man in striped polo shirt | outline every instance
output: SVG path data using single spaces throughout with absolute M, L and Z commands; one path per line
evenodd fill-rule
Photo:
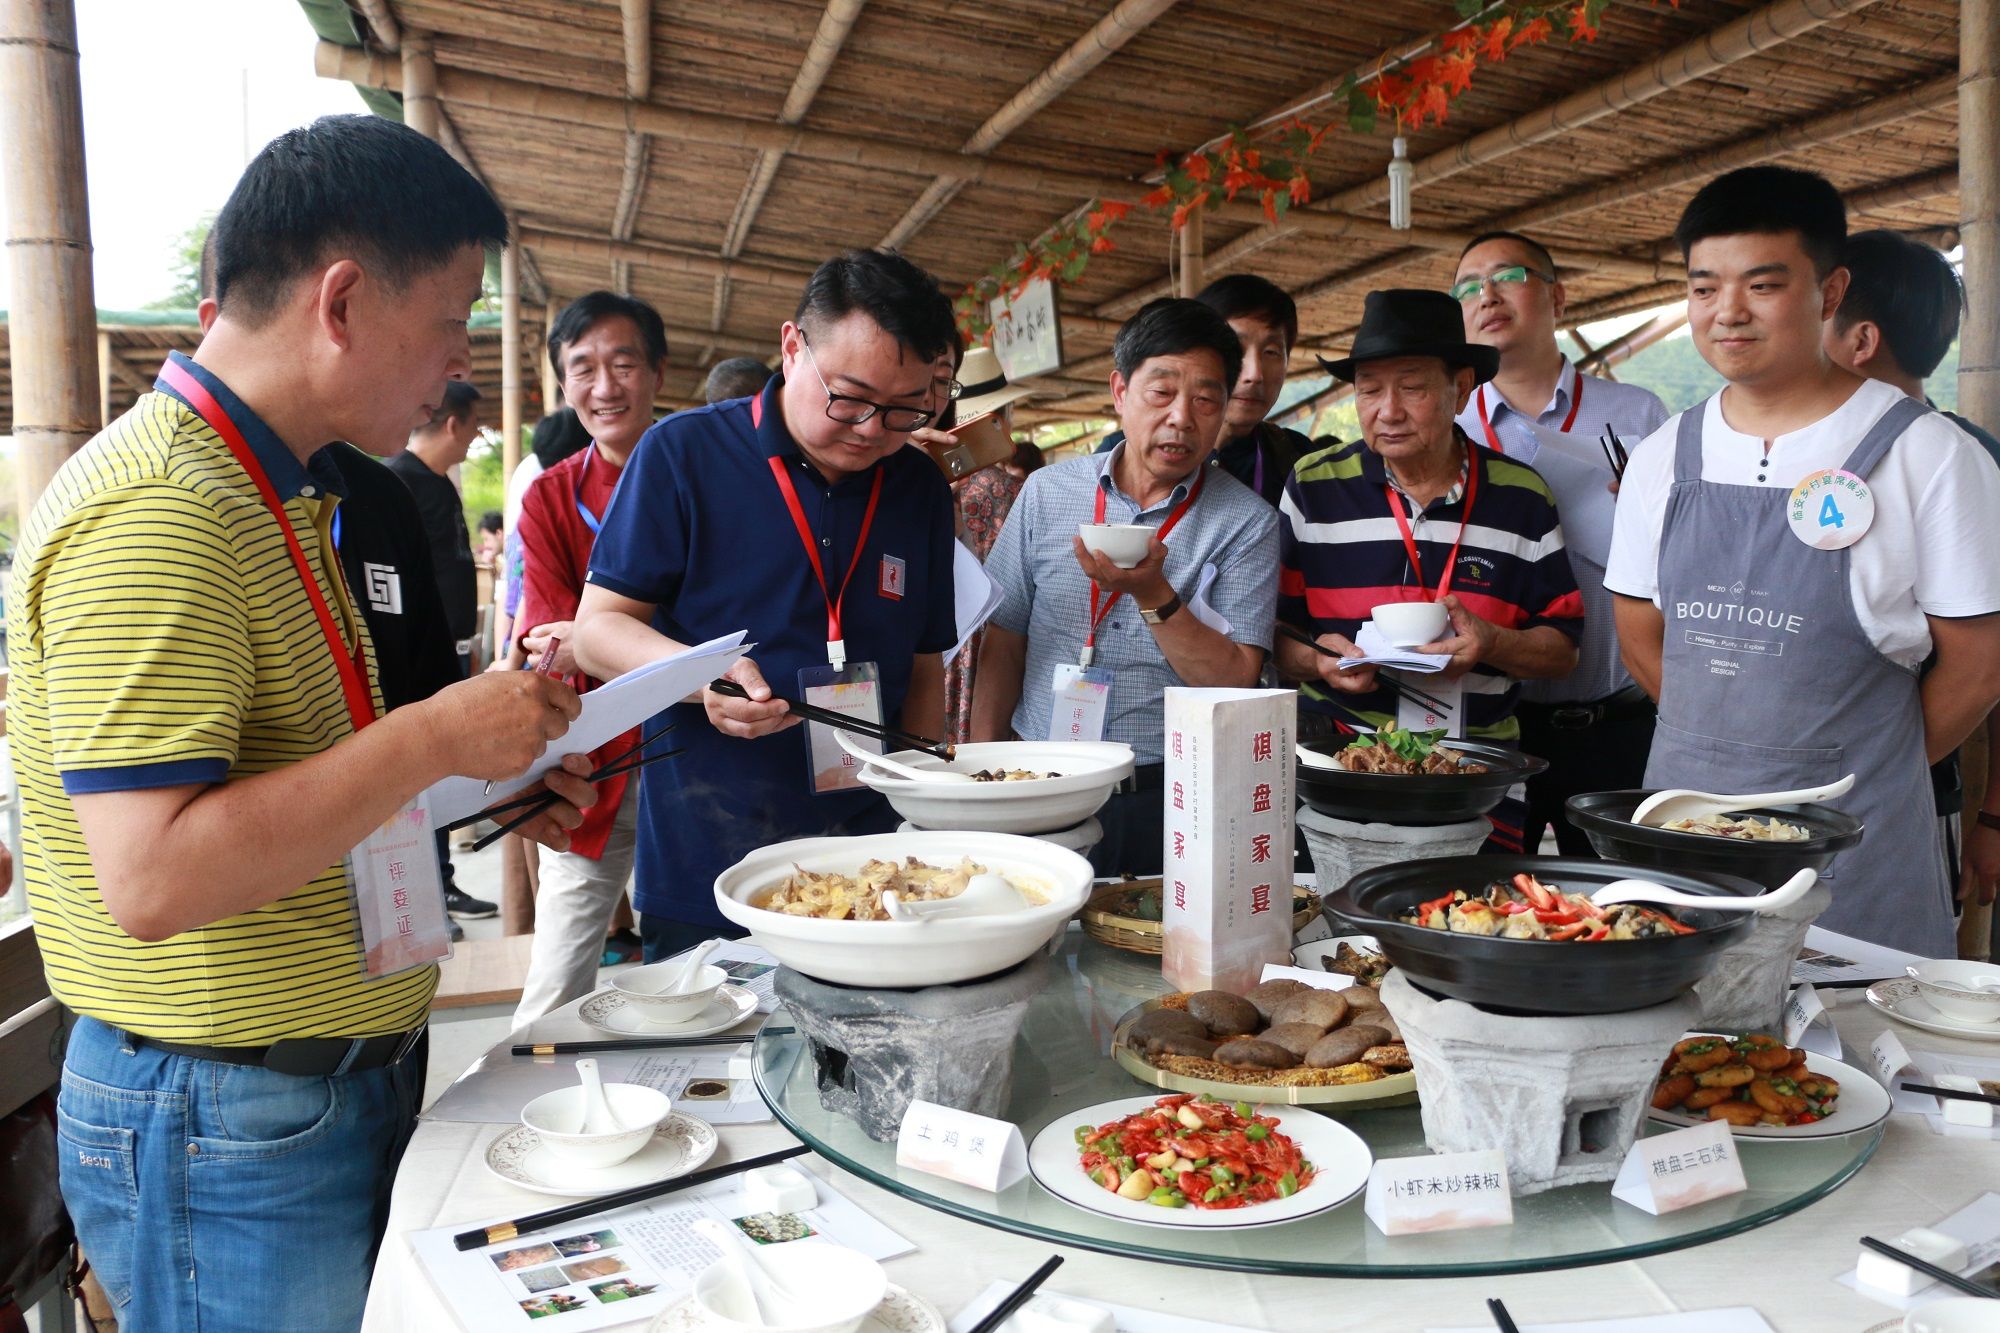
M 1449 657 L 1437 675 L 1395 674 L 1458 707 L 1449 721 L 1453 734 L 1507 742 L 1519 736 L 1513 713 L 1520 680 L 1564 676 L 1576 665 L 1584 613 L 1551 492 L 1534 470 L 1474 443 L 1454 422 L 1476 386 L 1494 375 L 1498 352 L 1466 342 L 1457 303 L 1439 291 L 1370 291 L 1350 357 L 1321 363 L 1335 377 L 1352 384 L 1364 440 L 1311 454 L 1293 471 L 1280 507 L 1280 620 L 1308 630 L 1321 645 L 1343 655 L 1360 655 L 1353 640 L 1375 605 L 1441 599 L 1450 617 L 1447 633 L 1416 651 Z M 1301 734 L 1331 731 L 1334 720 L 1377 727 L 1414 720 L 1369 665 L 1343 671 L 1335 660 L 1281 636 L 1276 660 L 1285 677 L 1302 681 Z M 1495 813 L 1494 849 L 1520 850 L 1520 805 L 1512 801 Z
M 62 1194 L 85 1250 L 127 1330 L 356 1328 L 395 1170 L 422 1092 L 422 1030 L 437 973 L 428 963 L 370 976 L 358 942 L 361 916 L 348 857 L 424 788 L 450 774 L 498 780 L 521 774 L 579 711 L 569 687 L 525 673 L 455 683 L 424 702 L 384 712 L 369 629 L 342 575 L 331 532 L 345 486 L 326 442 L 347 439 L 380 456 L 394 452 L 470 366 L 465 322 L 489 249 L 505 242 L 506 222 L 489 194 L 433 142 L 390 121 L 336 116 L 279 137 L 253 160 L 214 224 L 218 313 L 193 357 L 172 357 L 155 389 L 62 467 L 21 535 L 10 602 L 10 738 L 23 797 L 23 868 L 51 990 L 79 1016 L 65 1055 L 57 1136 Z M 592 797 L 587 783 L 558 774 L 551 783 L 566 798 L 535 831 L 560 846 Z

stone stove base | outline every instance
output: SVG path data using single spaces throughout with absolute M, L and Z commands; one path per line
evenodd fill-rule
M 1410 826 L 1342 820 L 1301 805 L 1296 822 L 1304 834 L 1315 868 L 1316 882 L 1322 895 L 1335 892 L 1355 875 L 1377 867 L 1417 859 L 1476 854 L 1493 829 L 1485 818 L 1443 826 Z
M 1399 971 L 1390 971 L 1379 992 L 1405 1038 L 1415 1069 L 1427 1145 L 1438 1153 L 1500 1149 L 1507 1160 L 1512 1193 L 1526 1195 L 1562 1186 L 1614 1179 L 1643 1119 L 1659 1066 L 1674 1042 L 1695 1025 L 1701 1008 L 1692 990 L 1668 1003 L 1637 1011 L 1584 1017 L 1503 1015 L 1422 991 Z
M 921 1100 L 1000 1118 L 1010 1097 L 1014 1045 L 1032 998 L 1049 984 L 1047 958 L 1040 953 L 1012 969 L 978 981 L 912 990 L 863 989 L 820 982 L 783 967 L 776 975 L 775 992 L 808 1042 L 823 1107 L 854 1119 L 873 1140 L 893 1141 L 911 1100 Z

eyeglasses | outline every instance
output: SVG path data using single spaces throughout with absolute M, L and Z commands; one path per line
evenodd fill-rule
M 1478 298 L 1487 285 L 1500 286 L 1525 284 L 1531 275 L 1549 283 L 1556 281 L 1554 275 L 1537 272 L 1523 265 L 1513 265 L 1496 270 L 1485 276 L 1470 276 L 1448 288 L 1450 297 L 1462 303 Z
M 880 415 L 884 429 L 893 433 L 907 433 L 928 425 L 938 414 L 935 410 L 883 405 L 857 397 L 833 392 L 819 369 L 803 329 L 800 329 L 800 342 L 827 398 L 826 414 L 830 419 L 843 424 L 861 424 Z M 956 400 L 962 387 L 954 379 L 950 384 L 950 398 Z

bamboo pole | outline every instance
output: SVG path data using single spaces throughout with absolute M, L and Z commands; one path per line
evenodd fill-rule
M 6 143 L 7 244 L 11 265 L 9 328 L 15 469 L 19 511 L 23 522 L 57 470 L 103 426 L 98 357 L 75 14 L 72 0 L 0 0 L 0 140 Z
M 403 74 L 403 103 L 404 123 L 434 141 L 440 139 L 440 111 L 437 92 L 437 73 L 431 36 L 428 32 L 404 30 L 400 52 Z
M 559 383 L 553 363 L 547 353 L 547 341 L 553 334 L 559 307 L 551 300 L 544 307 L 543 345 L 538 349 L 538 361 L 542 393 L 542 415 L 547 416 L 558 410 L 560 403 Z
M 1148 191 L 1144 183 L 962 153 L 927 146 L 650 104 L 640 107 L 578 91 L 445 67 L 438 71 L 439 94 L 445 101 L 501 114 L 609 129 L 635 128 L 653 136 L 748 150 L 771 150 L 870 170 L 933 176 L 950 175 L 1031 195 L 1138 201 Z M 1384 222 L 1356 216 L 1294 211 L 1288 224 L 1309 235 L 1458 249 L 1474 232 L 1428 229 L 1395 230 Z M 392 92 L 400 90 L 400 67 L 361 50 L 320 42 L 315 50 L 316 71 L 322 76 Z M 1672 257 L 1656 260 L 1577 250 L 1564 257 L 1565 267 L 1640 280 L 1671 274 L 1680 266 Z M 1207 206 L 1218 220 L 1265 225 L 1261 204 L 1242 201 Z
M 501 332 L 502 475 L 504 480 L 511 478 L 521 456 L 522 442 L 522 407 L 520 289 L 518 257 L 521 245 L 518 231 L 516 241 L 502 250 L 500 258 Z
M 964 142 L 960 152 L 985 157 L 1022 125 L 1061 96 L 1176 4 L 1178 0 L 1121 0 L 1108 13 L 1023 86 Z M 885 248 L 903 246 L 964 188 L 963 178 L 941 176 L 933 180 L 879 244 Z
M 1203 210 L 1196 209 L 1187 216 L 1179 234 L 1179 296 L 1193 298 L 1204 287 L 1204 241 Z
M 115 363 L 110 334 L 101 328 L 97 331 L 98 372 L 98 383 L 101 421 L 108 424 L 113 418 L 112 407 L 112 384 L 114 376 L 113 368 Z
M 1684 304 L 1678 308 L 1664 313 L 1630 330 L 1586 355 L 1578 364 L 1580 369 L 1593 373 L 1601 373 L 1663 340 L 1688 323 L 1688 312 Z
M 651 0 L 620 0 L 625 74 L 625 92 L 627 97 L 640 101 L 649 98 L 652 79 L 651 18 Z

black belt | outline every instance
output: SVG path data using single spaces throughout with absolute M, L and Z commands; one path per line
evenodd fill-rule
M 121 1035 L 135 1047 L 144 1046 L 175 1055 L 236 1065 L 265 1068 L 284 1074 L 303 1077 L 325 1077 L 392 1066 L 408 1056 L 426 1029 L 422 1025 L 412 1031 L 357 1038 L 308 1038 L 284 1039 L 266 1046 L 243 1047 L 204 1046 L 167 1042 L 122 1031 Z
M 1134 794 L 1142 792 L 1164 790 L 1164 762 L 1136 765 L 1133 775 L 1121 780 L 1113 792 L 1121 794 Z
M 1587 702 L 1547 704 L 1523 701 L 1517 705 L 1517 714 L 1550 730 L 1581 731 L 1607 721 L 1652 714 L 1655 709 L 1654 703 L 1638 685 L 1634 684 L 1601 699 Z

